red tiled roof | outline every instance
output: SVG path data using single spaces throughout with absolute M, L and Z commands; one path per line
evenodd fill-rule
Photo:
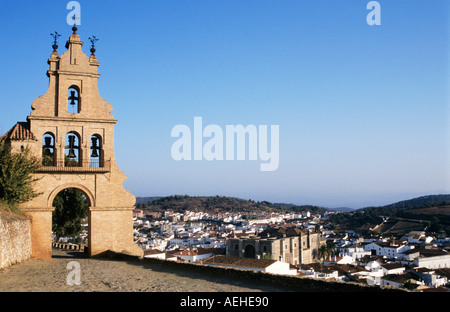
M 152 249 L 148 250 L 144 250 L 144 255 L 153 255 L 158 254 L 162 254 L 165 252 L 161 251 Z
M 9 130 L 6 134 L 1 137 L 2 140 L 36 140 L 36 138 L 29 128 L 29 123 L 27 122 L 18 122 L 14 127 Z
M 208 264 L 225 265 L 242 267 L 265 268 L 271 265 L 277 261 L 273 260 L 260 259 L 250 258 L 241 258 L 226 256 L 218 255 L 207 259 L 203 262 Z
M 213 252 L 206 249 L 200 248 L 196 249 L 198 250 L 190 250 L 192 249 L 178 251 L 173 255 L 184 256 L 195 256 L 213 253 Z
M 185 251 L 180 251 L 176 253 L 175 254 L 175 255 L 186 256 L 196 256 L 199 254 L 193 250 L 183 250 Z

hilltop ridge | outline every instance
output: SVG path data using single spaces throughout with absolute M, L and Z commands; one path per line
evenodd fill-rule
M 278 212 L 289 211 L 293 212 L 298 211 L 310 211 L 314 213 L 319 213 L 327 211 L 326 208 L 310 205 L 297 205 L 291 204 L 273 203 L 266 201 L 262 201 L 246 200 L 233 197 L 221 196 L 199 196 L 177 195 L 162 197 L 137 197 L 136 207 L 140 209 L 150 210 L 156 212 L 163 212 L 166 210 L 172 210 L 176 212 L 183 212 L 187 210 L 198 212 L 215 213 L 238 212 L 244 213 L 265 212 Z
M 438 194 L 436 195 L 428 195 L 417 197 L 410 199 L 399 201 L 398 202 L 381 206 L 377 206 L 375 207 L 382 208 L 411 208 L 428 207 L 437 206 L 450 205 L 450 194 Z M 374 208 L 375 206 L 370 206 L 361 209 L 367 209 Z
M 234 211 L 247 212 L 259 211 L 274 212 L 290 211 L 294 212 L 299 211 L 309 211 L 317 213 L 328 211 L 338 211 L 345 212 L 364 211 L 386 209 L 398 210 L 418 208 L 435 207 L 450 205 L 450 194 L 439 194 L 437 195 L 427 195 L 401 201 L 394 203 L 381 206 L 371 206 L 355 209 L 345 207 L 339 208 L 333 208 L 321 207 L 314 205 L 300 205 L 289 203 L 272 203 L 268 201 L 255 201 L 251 199 L 246 200 L 234 197 L 224 196 L 196 196 L 182 195 L 160 196 L 136 197 L 136 204 L 137 208 L 146 209 L 154 209 L 161 212 L 167 209 L 177 210 L 179 212 L 190 210 L 202 212 L 230 212 Z

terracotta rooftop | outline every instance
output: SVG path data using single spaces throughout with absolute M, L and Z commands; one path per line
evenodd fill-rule
M 190 250 L 192 249 L 177 251 L 179 252 L 174 253 L 174 255 L 185 256 L 194 256 L 207 254 L 211 254 L 212 252 L 211 250 L 202 248 L 198 248 L 197 250 Z
M 242 258 L 225 256 L 221 255 L 217 255 L 207 259 L 202 263 L 209 264 L 224 265 L 241 267 L 260 268 L 265 268 L 271 265 L 277 261 L 275 260 L 260 259 L 250 258 Z
M 199 254 L 195 251 L 193 250 L 183 250 L 181 251 L 180 251 L 174 254 L 174 255 L 187 256 L 196 256 Z
M 165 252 L 153 249 L 149 249 L 151 250 L 144 250 L 144 255 L 149 255 L 162 254 Z
M 400 268 L 404 268 L 404 266 L 399 263 L 392 262 L 390 263 L 381 264 L 382 267 L 388 270 L 396 269 Z
M 36 138 L 32 132 L 30 131 L 29 124 L 28 122 L 18 122 L 14 127 L 10 129 L 7 133 L 0 138 L 2 140 L 36 140 Z
M 420 279 L 413 274 L 408 272 L 407 273 L 399 274 L 391 274 L 381 277 L 381 279 L 389 281 L 397 282 L 398 283 L 402 283 L 406 282 L 410 280 L 418 280 Z
M 448 255 L 450 254 L 446 252 L 441 250 L 433 249 L 421 249 L 417 251 L 419 251 L 421 256 L 426 257 L 432 257 L 437 256 Z

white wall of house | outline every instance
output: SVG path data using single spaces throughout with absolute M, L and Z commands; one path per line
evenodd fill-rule
M 379 278 L 379 282 L 378 285 L 383 286 L 392 286 L 398 288 L 402 287 L 403 286 L 402 283 L 398 283 L 393 281 L 387 280 L 381 278 L 380 280 Z
M 381 267 L 381 266 L 380 262 L 376 261 L 370 261 L 370 263 L 369 261 L 365 267 L 367 270 L 371 271 L 376 269 L 380 269 Z
M 165 252 L 162 252 L 162 253 L 150 255 L 145 255 L 144 258 L 154 258 L 164 260 L 166 259 L 166 255 Z
M 328 260 L 324 260 L 324 265 L 333 264 L 355 264 L 356 262 L 354 258 L 348 255 L 345 255 L 341 257 L 335 257 L 337 256 L 332 257 L 330 256 Z
M 209 258 L 210 257 L 212 256 L 212 253 L 204 253 L 206 254 L 194 255 L 176 255 L 178 258 L 183 260 L 187 262 L 194 262 Z
M 272 274 L 294 275 L 298 274 L 297 273 L 297 270 L 291 270 L 289 264 L 284 262 L 276 261 L 276 262 L 266 267 L 252 267 L 242 266 L 232 265 L 208 263 L 204 263 L 204 265 L 213 266 L 226 267 L 236 269 L 244 270 L 248 270 L 258 272 L 264 272 Z
M 405 269 L 405 267 L 399 267 L 401 268 L 390 269 L 382 268 L 382 270 L 384 274 L 384 275 L 393 274 L 400 274 L 404 273 Z
M 268 273 L 275 274 L 291 275 L 295 275 L 297 274 L 297 270 L 293 269 L 290 269 L 290 267 L 289 263 L 282 262 L 278 261 L 276 261 L 271 265 L 267 267 L 266 267 L 264 271 Z
M 450 268 L 450 254 L 448 255 L 444 255 L 432 257 L 418 257 L 414 259 L 413 264 L 417 267 L 423 267 L 431 269 L 446 268 Z
M 364 257 L 365 256 L 369 256 L 371 255 L 371 251 L 369 250 L 365 250 L 364 247 L 360 246 L 352 246 L 344 248 L 342 250 L 343 253 L 348 255 L 356 259 L 360 259 Z
M 368 244 L 365 246 L 365 250 L 370 251 L 374 250 L 377 256 L 385 256 L 389 258 L 395 258 L 401 253 L 414 248 L 413 246 L 404 245 L 398 246 L 380 246 L 376 242 Z

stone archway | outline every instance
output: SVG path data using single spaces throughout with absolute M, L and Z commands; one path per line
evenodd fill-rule
M 89 203 L 89 208 L 93 206 L 95 206 L 95 199 L 93 195 L 89 189 L 83 185 L 81 184 L 72 184 L 68 183 L 70 184 L 64 184 L 58 187 L 50 193 L 47 206 L 50 208 L 53 207 L 53 203 L 56 196 L 58 194 L 62 191 L 69 188 L 74 188 L 79 190 L 84 193 L 85 197 L 86 196 Z
M 88 221 L 91 204 L 92 199 L 89 198 L 89 195 L 78 187 L 69 186 L 60 190 L 55 190 L 56 195 L 52 196 L 51 200 L 53 209 L 52 216 L 52 230 L 53 238 L 55 243 L 61 243 L 61 238 L 64 243 L 72 243 L 84 245 L 82 249 L 86 252 L 89 250 L 89 226 L 86 226 L 86 221 Z
M 256 257 L 256 253 L 255 246 L 251 245 L 253 244 L 249 244 L 245 246 L 244 251 L 244 257 L 247 258 L 254 258 Z
M 133 241 L 133 219 L 132 215 L 135 201 L 133 196 L 122 188 L 123 179 L 119 176 L 115 177 L 113 172 L 106 173 L 86 172 L 62 172 L 56 173 L 45 172 L 45 168 L 35 176 L 40 179 L 35 186 L 36 191 L 42 194 L 31 201 L 26 203 L 21 206 L 22 211 L 31 218 L 32 257 L 50 259 L 52 252 L 52 214 L 54 209 L 53 204 L 56 195 L 63 190 L 69 188 L 76 188 L 84 193 L 89 203 L 88 213 L 89 229 L 89 255 L 93 256 L 108 250 L 142 256 L 144 251 Z M 80 169 L 75 166 L 75 170 Z

